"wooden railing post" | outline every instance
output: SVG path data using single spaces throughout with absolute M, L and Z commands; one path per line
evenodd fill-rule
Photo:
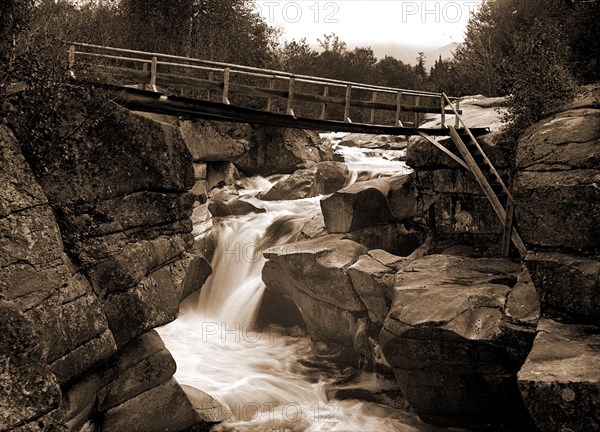
M 75 45 L 70 45 L 69 50 L 68 63 L 68 67 L 71 71 L 74 67 L 75 63 L 75 53 L 76 49 Z
M 212 101 L 213 97 L 213 92 L 209 87 L 209 89 L 207 93 L 207 97 L 208 101 Z M 208 73 L 208 80 L 212 82 L 213 80 L 214 82 L 214 72 L 210 71 Z
M 457 130 L 460 126 L 460 119 L 458 114 L 456 114 L 455 117 L 455 127 Z M 456 99 L 455 106 L 456 104 L 456 112 L 458 113 L 460 110 L 460 99 Z M 442 97 L 444 97 L 443 95 Z
M 286 111 L 288 115 L 295 115 L 293 110 L 293 106 L 295 89 L 295 79 L 294 77 L 290 77 L 289 83 L 288 94 L 288 98 L 287 109 Z
M 222 103 L 226 104 L 230 104 L 230 102 L 228 98 L 229 93 L 230 75 L 230 68 L 225 68 L 224 71 L 223 93 L 222 98 Z
M 327 103 L 324 102 L 322 105 L 321 110 L 321 114 L 320 118 L 323 120 L 326 120 L 327 114 Z M 324 86 L 323 95 L 325 98 L 329 96 L 329 88 L 328 86 Z
M 420 116 L 418 112 L 415 112 L 414 119 L 414 126 L 416 129 L 419 125 L 420 120 Z M 420 96 L 416 96 L 415 102 L 415 106 L 418 107 L 420 106 Z
M 445 128 L 446 126 L 445 107 L 445 99 L 443 95 L 440 97 L 441 115 L 441 128 Z
M 267 110 L 268 112 L 272 112 L 273 108 L 273 98 L 270 96 L 269 95 L 267 106 Z M 270 79 L 269 86 L 270 89 L 273 90 L 275 89 L 275 85 L 276 81 L 274 77 Z
M 344 122 L 348 123 L 351 122 L 350 117 L 351 98 L 352 92 L 352 87 L 351 85 L 347 85 L 346 90 L 345 102 L 344 115 Z
M 152 57 L 151 69 L 150 76 L 150 85 L 152 88 L 156 85 L 157 71 L 157 57 Z
M 403 94 L 400 90 L 397 94 L 396 101 L 396 111 L 395 126 L 402 126 L 401 117 L 402 108 L 401 104 L 402 102 L 402 98 Z
M 371 109 L 370 120 L 370 124 L 374 124 L 375 122 L 375 107 L 372 107 Z M 373 104 L 375 104 L 377 101 L 377 92 L 373 90 L 372 99 Z

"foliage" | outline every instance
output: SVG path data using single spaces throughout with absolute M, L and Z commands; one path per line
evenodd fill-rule
M 207 59 L 260 66 L 265 66 L 272 60 L 271 54 L 277 41 L 277 32 L 266 24 L 253 8 L 252 2 L 248 0 L 175 0 L 167 2 L 160 0 L 122 0 L 118 9 L 121 22 L 127 29 L 121 32 L 121 37 L 117 44 L 134 49 L 203 58 Z
M 528 2 L 520 0 L 487 0 L 481 9 L 469 22 L 465 41 L 457 50 L 452 67 L 456 79 L 454 86 L 460 94 L 474 94 L 481 93 L 491 96 L 510 95 L 509 115 L 505 118 L 510 124 L 509 133 L 515 137 L 526 128 L 572 98 L 575 85 L 593 82 L 599 79 L 600 43 L 597 36 L 600 32 L 600 2 L 594 0 L 586 2 L 567 2 L 563 0 L 540 0 L 536 2 Z
M 3 63 L 7 62 L 15 44 L 17 36 L 24 30 L 27 25 L 28 17 L 33 6 L 33 0 L 4 0 L 0 5 L 0 62 Z
M 1 65 L 4 93 L 0 95 L 2 102 L 0 117 L 11 126 L 22 145 L 25 155 L 30 161 L 61 160 L 69 162 L 73 155 L 66 152 L 72 142 L 80 142 L 88 129 L 94 125 L 108 109 L 109 101 L 87 86 L 79 85 L 72 81 L 68 68 L 66 55 L 67 47 L 64 41 L 70 39 L 72 27 L 67 26 L 64 18 L 79 14 L 68 2 L 41 0 L 29 14 L 27 26 L 19 33 L 15 44 L 8 55 L 4 54 L 9 60 Z M 48 171 L 55 168 L 43 163 L 38 172 Z M 8 92 L 8 85 L 17 83 L 18 91 Z M 51 153 L 60 157 L 48 157 Z

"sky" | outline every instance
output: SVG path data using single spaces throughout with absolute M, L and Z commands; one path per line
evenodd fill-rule
M 255 0 L 255 7 L 268 23 L 282 28 L 284 40 L 306 38 L 309 43 L 314 44 L 325 34 L 335 33 L 350 46 L 394 45 L 413 46 L 425 49 L 437 48 L 455 42 L 462 42 L 470 14 L 479 8 L 484 0 L 420 0 L 416 1 L 404 0 L 343 0 L 327 1 L 305 0 Z

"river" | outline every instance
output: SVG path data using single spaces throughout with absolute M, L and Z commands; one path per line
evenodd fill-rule
M 326 431 L 348 432 L 353 431 L 435 431 L 439 429 L 424 424 L 411 412 L 362 401 L 332 399 L 330 389 L 349 372 L 340 366 L 315 361 L 311 356 L 311 341 L 300 329 L 271 326 L 257 331 L 253 325 L 265 288 L 260 276 L 265 260 L 261 253 L 269 247 L 295 241 L 303 224 L 318 212 L 320 197 L 290 201 L 263 202 L 266 213 L 224 218 L 213 224 L 217 248 L 212 262 L 213 272 L 198 295 L 192 295 L 183 303 L 179 319 L 157 330 L 178 364 L 175 378 L 181 383 L 198 387 L 224 404 L 229 418 L 214 431 L 291 431 L 295 432 Z M 351 173 L 347 183 L 410 171 L 398 158 L 399 152 L 340 147 Z M 272 184 L 269 180 L 258 177 L 244 180 L 240 195 L 252 196 L 261 190 L 267 190 Z

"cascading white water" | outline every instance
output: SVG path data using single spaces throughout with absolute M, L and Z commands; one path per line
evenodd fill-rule
M 298 330 L 281 328 L 273 326 L 258 332 L 252 327 L 265 287 L 260 276 L 265 262 L 262 252 L 270 247 L 296 239 L 302 225 L 318 212 L 320 197 L 301 200 L 264 203 L 267 213 L 227 218 L 214 225 L 217 246 L 212 263 L 213 273 L 202 288 L 198 301 L 191 299 L 184 303 L 178 320 L 157 330 L 178 364 L 176 377 L 179 382 L 202 389 L 224 404 L 230 419 L 214 429 L 218 431 L 390 431 L 433 431 L 437 429 L 423 424 L 411 413 L 355 400 L 329 400 L 327 393 L 334 370 L 328 371 L 310 362 L 311 343 L 309 338 Z M 252 195 L 259 189 L 268 189 L 271 183 L 264 179 L 256 178 L 244 185 Z
M 266 260 L 263 255 L 264 248 L 284 243 L 297 236 L 302 226 L 301 220 L 286 218 L 281 210 L 264 214 L 254 214 L 234 219 L 215 226 L 217 245 L 212 263 L 214 273 L 210 276 L 200 294 L 197 311 L 202 315 L 224 323 L 239 323 L 246 325 L 254 322 L 265 287 L 261 278 L 262 269 Z M 275 238 L 271 245 L 263 245 L 266 233 L 276 220 L 284 221 L 288 229 Z

